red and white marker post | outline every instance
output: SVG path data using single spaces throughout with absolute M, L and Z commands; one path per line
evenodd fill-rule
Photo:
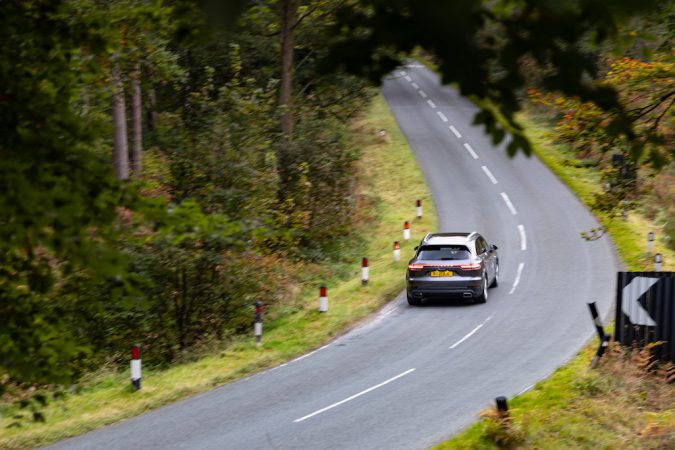
M 418 199 L 416 202 L 416 206 L 417 218 L 420 219 L 422 218 L 423 212 L 422 208 L 422 204 L 421 200 Z
M 660 272 L 662 270 L 662 266 L 663 260 L 661 253 L 656 253 L 655 258 L 654 256 L 655 270 L 656 272 Z
M 411 235 L 409 222 L 407 221 L 404 222 L 403 235 L 403 239 L 407 241 L 408 240 L 409 240 Z
M 256 300 L 255 305 L 255 309 L 256 313 L 255 315 L 254 332 L 256 340 L 256 344 L 259 348 L 261 346 L 262 334 L 262 313 L 263 309 L 262 302 Z
M 368 258 L 364 257 L 362 259 L 362 285 L 366 285 L 367 284 L 369 279 L 369 275 Z
M 651 231 L 648 233 L 648 237 L 647 248 L 648 253 L 653 253 L 654 240 L 655 236 L 653 231 Z
M 140 346 L 137 344 L 133 344 L 131 351 L 131 378 L 132 390 L 137 391 L 141 389 L 141 369 Z
M 328 310 L 328 305 L 327 290 L 325 286 L 321 286 L 320 289 L 319 310 L 319 312 L 327 312 Z
M 400 248 L 399 241 L 394 241 L 393 248 L 393 258 L 395 262 L 399 262 L 400 260 Z

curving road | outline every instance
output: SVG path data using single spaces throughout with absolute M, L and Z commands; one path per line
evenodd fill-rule
M 279 367 L 86 435 L 60 442 L 53 448 L 94 449 L 422 449 L 440 442 L 467 425 L 498 395 L 514 396 L 547 375 L 576 352 L 593 332 L 585 301 L 597 300 L 604 318 L 609 314 L 618 266 L 611 243 L 606 239 L 588 243 L 579 238 L 579 231 L 598 225 L 586 209 L 556 177 L 535 158 L 508 158 L 503 149 L 495 149 L 481 130 L 470 125 L 476 108 L 450 88 L 440 86 L 435 73 L 413 63 L 386 80 L 382 89 L 427 178 L 443 230 L 463 231 L 476 229 L 500 246 L 501 285 L 492 291 L 486 305 L 470 305 L 459 303 L 411 308 L 402 294 L 367 323 L 314 352 Z

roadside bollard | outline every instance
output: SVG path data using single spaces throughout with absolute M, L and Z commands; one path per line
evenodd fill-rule
M 366 285 L 368 283 L 369 277 L 369 273 L 368 260 L 365 256 L 362 259 L 362 285 Z
M 421 200 L 418 199 L 416 202 L 416 206 L 417 216 L 418 219 L 422 218 L 422 204 Z
M 653 251 L 654 237 L 654 233 L 655 232 L 651 231 L 648 233 L 648 237 L 647 248 L 648 253 L 652 253 Z
M 131 380 L 132 390 L 137 391 L 141 389 L 141 369 L 140 346 L 137 344 L 133 344 L 131 351 Z
M 662 257 L 661 253 L 657 253 L 654 258 L 655 267 L 655 271 L 659 273 L 662 269 Z
M 507 398 L 504 396 L 500 396 L 495 398 L 495 400 L 497 412 L 500 418 L 504 418 L 508 417 L 508 409 Z
M 607 348 L 609 344 L 610 339 L 610 335 L 605 333 L 604 329 L 599 316 L 595 302 L 589 302 L 588 304 L 591 314 L 600 342 L 600 344 L 591 362 L 590 367 L 593 368 L 597 367 L 600 359 L 603 355 Z
M 263 324 L 262 323 L 262 315 L 263 307 L 262 302 L 256 300 L 255 305 L 255 315 L 254 332 L 256 340 L 256 344 L 259 348 L 261 345 Z
M 405 240 L 409 240 L 411 235 L 409 223 L 410 222 L 406 221 L 404 223 L 403 235 L 403 239 Z
M 327 291 L 325 286 L 321 286 L 320 289 L 319 310 L 319 312 L 327 312 L 328 308 L 328 306 Z
M 393 248 L 393 256 L 394 262 L 399 262 L 400 260 L 400 248 L 399 241 L 394 241 Z

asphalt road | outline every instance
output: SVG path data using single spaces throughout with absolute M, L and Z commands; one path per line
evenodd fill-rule
M 608 315 L 615 288 L 615 273 L 619 268 L 613 249 L 607 237 L 591 243 L 580 239 L 578 231 L 598 225 L 587 210 L 557 178 L 536 159 L 520 156 L 510 160 L 503 149 L 495 149 L 481 130 L 470 125 L 476 108 L 450 88 L 439 86 L 437 77 L 427 69 L 413 63 L 384 82 L 383 91 L 425 174 L 444 231 L 479 231 L 500 247 L 501 286 L 491 290 L 487 304 L 471 305 L 460 302 L 411 308 L 402 294 L 369 322 L 305 357 L 262 373 L 80 437 L 60 442 L 53 448 L 90 449 L 423 449 L 444 440 L 475 420 L 476 414 L 500 395 L 513 396 L 537 382 L 575 354 L 594 332 L 585 302 L 596 300 L 604 317 Z

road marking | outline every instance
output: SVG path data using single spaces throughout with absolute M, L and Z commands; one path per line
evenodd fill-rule
M 511 290 L 510 290 L 509 294 L 511 294 L 514 292 L 520 281 L 522 273 L 524 266 L 524 262 L 520 262 L 518 267 L 516 277 L 514 281 L 514 283 Z
M 455 348 L 474 334 L 481 328 L 490 320 L 492 316 L 489 316 L 484 322 L 480 324 L 471 331 L 461 339 L 451 346 L 448 348 L 453 349 Z
M 329 410 L 352 400 L 368 393 L 383 386 L 411 373 L 417 369 L 412 368 L 381 383 L 364 390 L 356 394 L 338 402 L 295 420 L 293 422 L 298 423 Z
M 419 89 L 419 85 L 417 83 L 413 82 L 412 82 L 411 86 L 415 89 Z
M 514 206 L 505 192 L 502 192 L 501 195 L 507 206 L 513 215 L 515 215 L 518 213 L 517 212 Z
M 406 76 L 407 74 L 407 72 L 405 71 L 400 71 L 400 75 L 402 76 Z
M 458 130 L 452 125 L 449 126 L 450 129 L 454 134 L 457 138 L 461 138 L 462 136 L 458 131 Z
M 404 77 L 407 81 L 412 82 L 412 78 L 408 75 L 407 75 Z
M 440 117 L 443 122 L 448 122 L 448 120 L 446 116 L 440 111 L 437 111 L 438 116 Z
M 436 106 L 434 102 L 430 100 L 427 100 L 427 102 L 431 108 L 436 108 Z
M 527 242 L 524 225 L 521 224 L 517 226 L 520 234 L 521 240 L 521 250 L 525 251 L 527 248 Z
M 423 98 L 427 98 L 427 94 L 422 90 L 419 90 L 418 92 Z
M 532 388 L 536 385 L 532 384 L 526 387 L 517 394 L 518 395 L 520 395 L 532 389 Z
M 469 153 L 470 153 L 473 158 L 474 159 L 478 159 L 478 155 L 476 153 L 468 143 L 464 143 L 464 146 Z
M 425 66 L 418 64 L 409 64 L 407 65 L 406 66 L 406 67 L 411 68 L 422 68 Z
M 497 184 L 498 183 L 496 179 L 487 167 L 488 166 L 482 166 L 482 169 L 484 172 L 486 174 L 493 184 Z
M 329 347 L 329 345 L 325 345 L 321 347 L 304 355 L 301 356 L 290 361 L 289 362 L 289 363 L 293 363 L 299 361 L 308 357 L 328 347 Z

